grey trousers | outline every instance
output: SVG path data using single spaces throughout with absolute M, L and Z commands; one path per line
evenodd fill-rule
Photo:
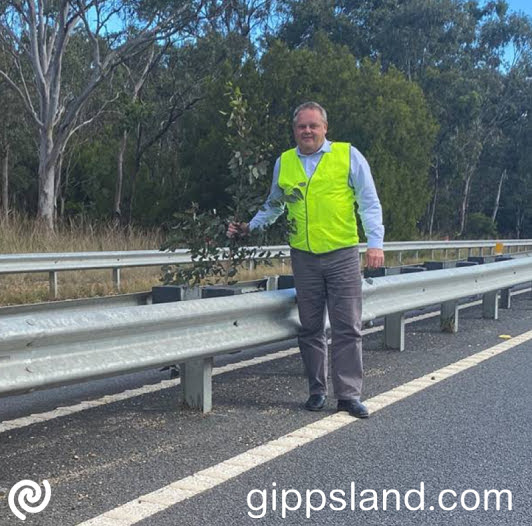
M 342 400 L 359 399 L 361 394 L 363 373 L 361 321 L 362 307 L 362 289 L 359 260 L 358 247 L 352 247 L 320 255 L 292 249 L 291 258 L 297 296 L 297 302 L 301 327 L 298 339 L 299 346 L 305 370 L 308 376 L 310 394 L 327 394 L 327 341 L 325 333 L 325 316 L 328 311 L 331 328 L 331 358 L 332 380 L 335 397 Z

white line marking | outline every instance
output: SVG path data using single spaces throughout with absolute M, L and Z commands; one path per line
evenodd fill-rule
M 135 499 L 87 521 L 78 524 L 77 526 L 130 526 L 187 499 L 194 497 L 250 470 L 348 425 L 356 424 L 359 420 L 353 418 L 344 411 L 324 418 L 222 462 L 174 482 L 164 487 Z M 447 366 L 408 382 L 387 392 L 378 395 L 366 401 L 369 410 L 374 413 L 392 404 L 409 397 L 475 366 L 532 339 L 532 330 L 498 344 Z
M 64 406 L 45 412 L 0 422 L 0 433 L 22 428 L 35 424 L 78 413 L 91 408 L 125 400 L 173 387 L 180 384 L 180 378 L 171 380 L 164 380 L 156 384 L 152 384 L 110 395 L 106 395 L 95 400 L 85 401 L 69 406 Z M 293 348 L 227 365 L 218 367 L 213 370 L 213 376 L 233 371 L 300 353 L 298 349 Z M 438 316 L 440 312 L 439 310 L 409 318 L 404 322 L 408 324 Z M 383 327 L 379 326 L 362 330 L 364 335 L 382 331 Z M 482 304 L 479 300 L 460 305 L 459 310 Z M 528 288 L 511 293 L 513 295 L 521 294 L 532 290 Z
M 90 401 L 84 401 L 75 405 L 60 407 L 54 410 L 50 411 L 10 420 L 0 423 L 0 433 L 20 428 L 76 413 L 95 407 L 104 405 L 148 394 L 179 385 L 182 379 L 178 379 L 164 380 L 156 384 L 151 384 L 138 388 L 124 391 L 120 393 L 109 395 Z M 213 372 L 213 376 L 282 358 L 299 353 L 299 349 L 289 349 L 274 353 L 215 368 Z

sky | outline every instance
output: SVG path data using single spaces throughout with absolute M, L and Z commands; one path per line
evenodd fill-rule
M 532 17 L 532 0 L 506 0 L 510 7 L 510 11 L 517 12 L 521 12 L 531 17 Z M 514 59 L 514 54 L 512 46 L 508 46 L 505 55 L 505 59 L 510 63 L 512 63 Z
M 507 0 L 511 10 L 517 12 L 521 11 L 530 16 L 532 16 L 532 0 Z

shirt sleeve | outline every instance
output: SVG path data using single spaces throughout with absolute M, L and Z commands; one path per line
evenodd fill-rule
M 369 165 L 364 156 L 355 148 L 351 145 L 351 163 L 349 181 L 350 186 L 354 189 L 359 212 L 367 239 L 367 248 L 383 248 L 384 234 L 384 227 L 382 217 L 382 208 L 377 193 Z
M 261 229 L 275 222 L 284 211 L 285 205 L 281 200 L 283 192 L 278 183 L 280 167 L 280 158 L 277 158 L 274 168 L 271 189 L 266 201 L 262 207 L 251 220 L 249 224 L 250 230 Z

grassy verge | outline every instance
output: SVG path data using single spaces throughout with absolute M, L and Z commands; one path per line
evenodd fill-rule
M 14 215 L 7 218 L 0 219 L 0 253 L 6 254 L 13 253 L 69 252 L 80 252 L 95 251 L 157 249 L 161 246 L 165 235 L 158 229 L 143 229 L 135 227 L 123 227 L 110 224 L 94 224 L 86 220 L 81 219 L 66 221 L 58 225 L 54 232 L 49 232 L 37 222 L 25 216 Z
M 54 232 L 49 232 L 38 223 L 26 217 L 15 215 L 0 220 L 0 254 L 27 253 L 51 253 L 159 249 L 165 236 L 159 229 L 143 229 L 132 227 L 122 227 L 111 224 L 95 224 L 82 219 L 60 223 Z M 0 305 L 22 304 L 49 301 L 48 273 L 40 274 L 0 275 Z M 59 294 L 58 299 L 66 299 L 117 294 L 113 289 L 111 269 L 100 271 L 58 272 Z M 122 292 L 136 292 L 150 290 L 152 286 L 158 284 L 161 271 L 156 267 L 147 267 L 121 270 Z
M 78 252 L 124 250 L 159 249 L 164 239 L 164 234 L 158 229 L 123 228 L 108 224 L 95 225 L 87 221 L 80 220 L 63 223 L 51 234 L 29 218 L 18 216 L 0 220 L 0 253 Z M 113 287 L 111 270 L 58 272 L 58 300 L 117 294 Z M 0 305 L 25 304 L 52 300 L 49 295 L 48 273 L 26 274 L 0 276 Z M 160 284 L 161 271 L 159 267 L 121 269 L 121 293 L 130 293 L 150 290 L 154 286 Z M 284 262 L 275 261 L 272 267 L 261 265 L 254 269 L 242 269 L 236 277 L 241 281 L 253 280 L 269 275 L 292 273 L 289 260 Z M 386 266 L 393 266 L 410 264 L 429 259 L 443 259 L 443 251 L 421 251 L 417 253 L 404 253 L 400 263 L 396 254 L 387 254 Z M 457 254 L 450 251 L 448 258 L 458 258 Z
M 89 222 L 80 220 L 64 223 L 58 226 L 55 232 L 48 232 L 37 223 L 26 217 L 17 216 L 0 220 L 0 254 L 27 253 L 52 253 L 124 250 L 158 250 L 164 239 L 164 234 L 158 229 L 121 228 L 110 224 L 95 225 Z M 112 270 L 69 271 L 58 273 L 58 300 L 112 295 L 118 293 L 113 289 Z M 22 274 L 0 275 L 0 306 L 50 301 L 48 273 Z M 162 273 L 160 267 L 144 267 L 121 269 L 121 293 L 131 293 L 151 290 L 153 286 L 161 284 L 160 279 Z M 260 265 L 254 270 L 242 269 L 237 276 L 240 281 L 256 279 L 269 275 L 292 272 L 289 263 L 274 262 L 274 267 Z

